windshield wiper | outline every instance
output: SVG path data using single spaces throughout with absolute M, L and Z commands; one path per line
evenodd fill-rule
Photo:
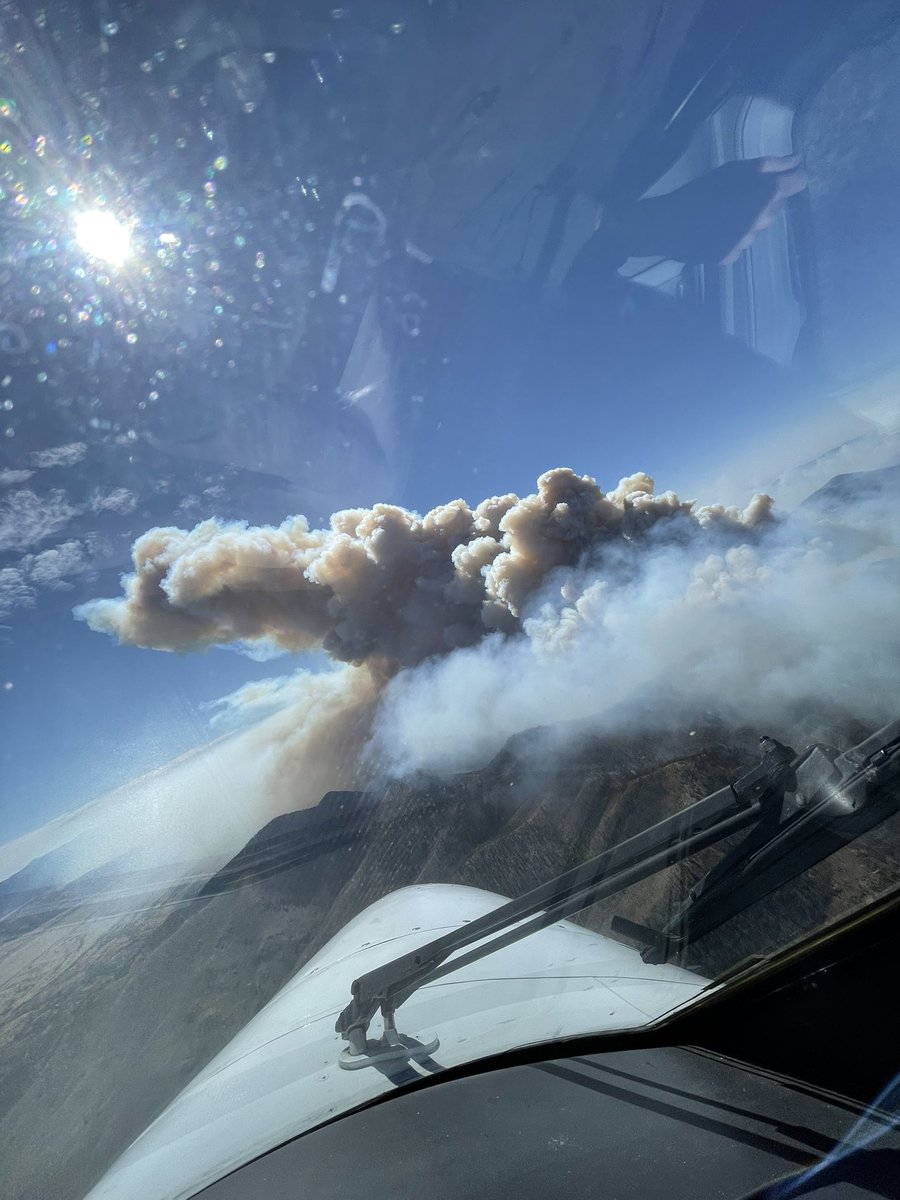
M 348 1041 L 339 1065 L 351 1070 L 394 1058 L 421 1058 L 437 1049 L 436 1040 L 425 1046 L 397 1033 L 395 1010 L 422 987 L 622 890 L 740 831 L 751 830 L 693 889 L 669 925 L 660 932 L 614 917 L 612 927 L 642 945 L 645 962 L 664 962 L 731 917 L 893 814 L 900 806 L 900 723 L 898 719 L 844 754 L 817 744 L 800 753 L 770 737 L 761 737 L 762 761 L 738 780 L 650 828 L 456 930 L 364 974 L 352 983 L 352 1000 L 340 1014 L 335 1029 Z M 368 1038 L 369 1025 L 380 1008 L 385 1032 L 377 1041 Z

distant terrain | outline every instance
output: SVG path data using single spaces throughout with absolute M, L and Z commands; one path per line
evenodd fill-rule
M 457 882 L 514 896 L 720 787 L 756 761 L 758 731 L 729 731 L 709 718 L 688 721 L 683 713 L 667 729 L 604 736 L 584 729 L 533 731 L 516 737 L 482 770 L 445 778 L 424 777 L 388 785 L 380 794 L 330 793 L 318 807 L 275 818 L 224 869 L 152 892 L 150 879 L 121 861 L 56 890 L 50 863 L 39 860 L 0 885 L 0 1152 L 5 1200 L 77 1200 L 116 1156 L 306 960 L 361 909 L 388 892 L 412 883 Z M 893 884 L 900 868 L 897 830 L 880 829 L 698 944 L 689 965 L 711 974 L 749 954 L 768 951 Z M 614 913 L 653 924 L 716 857 L 712 850 L 582 914 L 582 922 L 603 932 Z M 791 728 L 764 731 L 802 743 L 820 737 L 851 744 L 865 731 L 851 721 L 808 715 Z

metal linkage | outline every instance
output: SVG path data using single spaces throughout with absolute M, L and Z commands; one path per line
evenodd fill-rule
M 435 1038 L 427 1046 L 396 1033 L 395 1010 L 419 988 L 539 931 L 736 833 L 749 829 L 750 834 L 696 885 L 671 924 L 661 932 L 615 918 L 613 927 L 644 946 L 645 961 L 665 961 L 698 937 L 897 811 L 900 762 L 900 720 L 842 756 L 817 745 L 800 754 L 772 738 L 761 738 L 762 761 L 740 779 L 669 818 L 487 914 L 360 977 L 352 985 L 352 1000 L 339 1016 L 335 1029 L 348 1041 L 340 1063 L 349 1070 L 391 1058 L 422 1058 L 438 1046 Z M 377 1040 L 368 1039 L 369 1025 L 380 1009 L 386 1032 Z

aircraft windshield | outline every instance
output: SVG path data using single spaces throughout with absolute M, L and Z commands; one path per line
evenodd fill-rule
M 821 771 L 810 784 L 780 778 L 779 821 L 849 778 L 834 762 L 899 716 L 900 428 L 898 329 L 900 5 L 882 0 L 758 2 L 369 0 L 340 8 L 310 0 L 66 0 L 42 6 L 11 1 L 0 7 L 0 1145 L 6 1200 L 83 1196 L 182 1090 L 251 1055 L 258 1087 L 277 1087 L 279 1038 L 308 1056 L 304 1108 L 260 1121 L 256 1148 L 405 1080 L 337 1066 L 345 1045 L 334 1027 L 356 979 L 617 847 L 753 771 L 764 735 Z M 433 1068 L 543 1038 L 644 1024 L 693 999 L 743 962 L 771 955 L 893 891 L 900 880 L 898 821 L 887 798 L 876 822 L 695 937 L 677 923 L 687 897 L 752 826 L 741 822 L 505 951 L 415 992 L 403 1033 L 438 1032 Z

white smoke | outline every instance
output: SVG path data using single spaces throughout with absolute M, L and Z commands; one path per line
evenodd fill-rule
M 415 769 L 451 770 L 474 766 L 498 750 L 510 735 L 532 727 L 590 718 L 598 727 L 615 728 L 639 710 L 646 720 L 669 718 L 674 705 L 691 714 L 710 710 L 726 721 L 766 728 L 795 716 L 799 705 L 826 702 L 872 724 L 892 720 L 900 706 L 900 627 L 897 604 L 900 581 L 897 527 L 848 562 L 840 550 L 847 525 L 830 533 L 797 518 L 757 542 L 706 555 L 698 544 L 660 545 L 643 558 L 636 572 L 632 561 L 615 569 L 607 558 L 602 574 L 590 565 L 556 573 L 528 605 L 519 636 L 497 637 L 398 675 L 387 688 L 380 707 L 375 740 L 381 756 L 400 774 Z
M 583 717 L 611 727 L 629 710 L 713 709 L 721 719 L 770 723 L 795 706 L 824 698 L 864 720 L 886 720 L 897 709 L 900 662 L 895 576 L 900 535 L 896 513 L 874 498 L 861 505 L 838 497 L 832 511 L 773 521 L 768 497 L 758 495 L 745 510 L 695 506 L 670 493 L 655 496 L 648 476 L 634 475 L 605 495 L 593 480 L 559 468 L 541 477 L 535 495 L 491 498 L 473 510 L 458 500 L 422 516 L 389 505 L 335 514 L 328 530 L 313 530 L 298 516 L 273 529 L 206 521 L 192 530 L 152 529 L 134 545 L 135 570 L 119 599 L 91 602 L 78 612 L 91 626 L 132 644 L 184 652 L 217 644 L 272 645 L 292 650 L 322 647 L 345 670 L 249 686 L 219 705 L 223 722 L 287 705 L 258 728 L 274 768 L 268 775 L 275 810 L 281 811 L 302 778 L 304 796 L 345 785 L 351 759 L 357 784 L 375 770 L 447 769 L 476 765 L 519 730 Z

